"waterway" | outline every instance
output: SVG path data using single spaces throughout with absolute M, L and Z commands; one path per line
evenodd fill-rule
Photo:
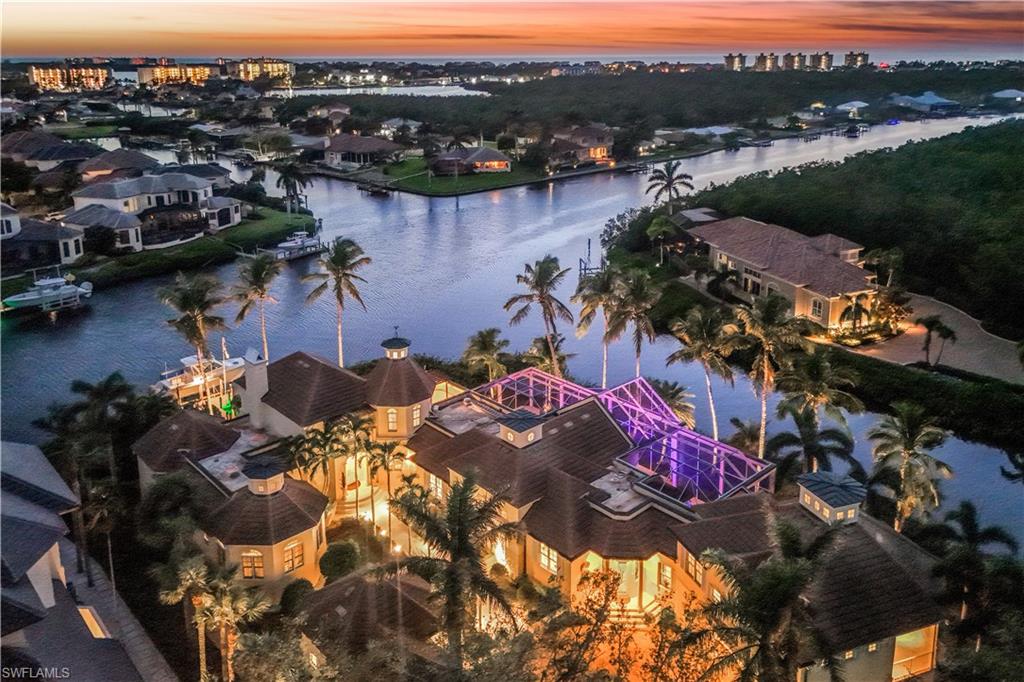
M 598 237 L 606 219 L 628 208 L 649 202 L 644 174 L 612 173 L 582 177 L 533 188 L 522 187 L 467 196 L 458 201 L 399 194 L 386 198 L 364 197 L 351 183 L 319 178 L 307 190 L 309 207 L 323 220 L 325 239 L 342 235 L 355 239 L 373 259 L 361 287 L 367 311 L 353 305 L 346 311 L 346 357 L 351 363 L 380 355 L 379 342 L 395 330 L 412 339 L 414 352 L 456 358 L 473 332 L 486 327 L 500 327 L 515 349 L 524 349 L 541 331 L 540 319 L 532 317 L 518 327 L 510 327 L 502 303 L 517 290 L 514 279 L 526 263 L 551 253 L 573 270 L 559 294 L 567 302 L 576 283 L 575 267 L 592 239 L 596 258 Z M 172 314 L 157 302 L 157 291 L 172 279 L 163 276 L 95 293 L 89 310 L 52 321 L 41 318 L 11 318 L 0 320 L 4 440 L 38 441 L 45 436 L 30 425 L 51 403 L 68 400 L 68 385 L 77 378 L 93 381 L 117 370 L 136 385 L 150 385 L 165 367 L 172 367 L 191 350 L 165 323 Z M 741 175 L 822 160 L 839 160 L 853 153 L 956 132 L 969 125 L 985 125 L 992 119 L 953 119 L 875 128 L 859 139 L 826 137 L 813 142 L 783 140 L 770 147 L 701 156 L 682 162 L 697 186 L 726 182 Z M 947 507 L 969 498 L 979 506 L 983 521 L 1024 530 L 1024 504 L 1020 490 L 998 474 L 1005 457 L 999 450 L 951 438 L 936 454 L 954 468 L 957 477 L 943 483 Z M 271 358 L 302 349 L 333 359 L 335 351 L 334 305 L 326 298 L 307 305 L 304 299 L 311 286 L 299 280 L 316 266 L 310 261 L 291 263 L 272 288 L 278 303 L 267 308 Z M 643 350 L 642 373 L 676 381 L 693 390 L 699 430 L 711 432 L 701 370 L 696 366 L 664 366 L 674 342 L 667 338 Z M 741 376 L 733 388 L 716 381 L 719 421 L 727 435 L 730 417 L 756 419 L 759 406 L 748 382 Z M 579 340 L 565 327 L 572 376 L 592 383 L 600 379 L 600 345 L 596 333 Z M 223 314 L 232 328 L 224 334 L 232 354 L 260 345 L 256 316 L 234 325 L 235 306 L 225 304 Z M 611 349 L 610 382 L 632 378 L 632 348 L 622 341 Z M 860 460 L 871 461 L 866 433 L 879 417 L 868 414 L 850 418 Z M 211 271 L 230 285 L 237 266 L 229 263 Z M 270 193 L 279 193 L 272 170 L 265 179 Z M 234 168 L 233 177 L 242 181 L 248 172 Z

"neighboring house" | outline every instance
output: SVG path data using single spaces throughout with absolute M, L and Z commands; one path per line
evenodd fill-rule
M 85 233 L 92 228 L 107 228 L 113 230 L 117 235 L 117 248 L 128 248 L 135 252 L 143 250 L 141 231 L 141 221 L 133 214 L 121 212 L 111 208 L 97 204 L 88 204 L 79 209 L 75 209 L 65 214 L 61 221 L 63 225 L 81 230 Z
M 9 205 L 0 203 L 0 261 L 5 275 L 12 272 L 21 272 L 28 269 L 73 263 L 83 254 L 83 231 L 55 223 L 27 218 L 23 218 Z
M 992 93 L 991 97 L 995 99 L 1004 101 L 1008 100 L 1017 102 L 1018 103 L 1024 102 L 1024 91 L 1017 89 L 1005 89 Z
M 404 147 L 389 140 L 375 137 L 346 134 L 342 133 L 331 138 L 329 143 L 325 150 L 325 161 L 327 165 L 340 168 L 356 168 L 364 165 L 377 163 L 401 155 L 404 151 Z
M 36 148 L 25 155 L 24 161 L 25 165 L 35 168 L 41 172 L 48 171 L 67 161 L 84 161 L 102 153 L 103 149 L 90 143 L 72 143 L 63 142 Z
M 128 170 L 138 171 L 140 173 L 154 169 L 160 165 L 159 161 L 143 153 L 130 149 L 119 148 L 99 154 L 81 163 L 78 168 L 82 176 L 82 180 L 87 182 L 94 179 L 112 174 L 117 171 Z
M 927 91 L 919 96 L 892 95 L 891 100 L 893 104 L 903 107 L 926 113 L 946 113 L 958 111 L 961 107 L 959 102 L 941 97 L 932 91 Z
M 566 141 L 578 146 L 582 150 L 576 154 L 580 162 L 589 161 L 597 163 L 611 163 L 611 150 L 614 140 L 611 130 L 605 126 L 592 124 L 585 126 L 579 126 L 558 131 L 552 134 L 555 140 Z
M 89 603 L 90 593 L 85 589 L 75 590 L 75 552 L 65 520 L 81 503 L 36 446 L 5 441 L 1 445 L 0 486 L 2 501 L 0 507 L 2 582 L 2 613 L 3 676 L 44 679 L 47 671 L 73 671 L 73 679 L 84 682 L 133 681 L 142 679 L 121 644 L 115 637 L 117 623 L 106 623 L 94 605 Z
M 850 303 L 849 298 L 862 294 L 871 299 L 875 293 L 874 274 L 859 266 L 862 246 L 831 233 L 810 237 L 780 226 L 763 223 L 742 216 L 691 227 L 689 234 L 709 247 L 709 257 L 714 268 L 737 271 L 740 285 L 733 293 L 751 303 L 759 297 L 778 294 L 790 301 L 793 315 L 806 317 L 828 328 L 844 327 L 843 312 Z
M 395 135 L 403 126 L 407 128 L 409 133 L 415 135 L 423 124 L 422 122 L 411 119 L 401 118 L 392 118 L 382 122 L 380 126 L 380 135 L 390 140 L 393 139 Z
M 332 103 L 330 104 L 322 104 L 311 107 L 307 110 L 307 117 L 329 118 L 333 115 L 338 115 L 340 120 L 351 115 L 351 107 L 347 105 L 339 103 Z
M 865 109 L 869 107 L 868 103 L 861 101 L 850 101 L 835 106 L 834 111 L 838 113 L 844 114 L 853 119 L 860 119 Z
M 682 133 L 707 138 L 713 141 L 720 141 L 725 136 L 737 132 L 736 129 L 728 126 L 707 126 L 709 127 L 688 128 L 683 130 Z
M 168 173 L 182 173 L 195 176 L 210 181 L 215 189 L 227 189 L 231 187 L 232 183 L 230 176 L 230 170 L 216 163 L 177 164 L 173 163 L 161 165 L 148 171 L 147 174 L 154 175 L 164 175 Z
M 434 157 L 431 162 L 431 170 L 436 175 L 463 175 L 475 173 L 501 173 L 512 172 L 512 159 L 500 151 L 485 147 L 468 147 L 443 152 Z
M 49 133 L 33 130 L 31 131 L 19 131 L 3 135 L 0 139 L 0 156 L 24 163 L 29 155 L 45 147 L 62 144 L 62 139 Z

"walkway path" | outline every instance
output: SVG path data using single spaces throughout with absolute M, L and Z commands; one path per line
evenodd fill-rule
M 93 587 L 88 586 L 84 577 L 75 573 L 76 551 L 73 541 L 65 538 L 60 541 L 60 554 L 68 579 L 74 582 L 77 595 L 82 603 L 92 606 L 98 613 L 103 622 L 126 651 L 132 663 L 146 682 L 178 682 L 179 678 L 174 673 L 141 625 L 121 598 L 114 591 L 105 573 L 98 563 L 90 558 L 94 583 Z
M 992 335 L 985 331 L 977 321 L 965 313 L 949 305 L 928 297 L 912 294 L 910 305 L 914 308 L 913 319 L 934 314 L 940 315 L 944 323 L 955 331 L 958 339 L 956 344 L 947 343 L 941 357 L 942 364 L 956 368 L 1017 383 L 1024 383 L 1024 369 L 1018 361 L 1014 342 Z M 902 335 L 880 344 L 859 349 L 848 349 L 861 354 L 902 364 L 924 361 L 922 346 L 925 338 L 925 328 L 915 324 Z M 931 357 L 933 362 L 938 351 L 940 340 L 933 336 Z

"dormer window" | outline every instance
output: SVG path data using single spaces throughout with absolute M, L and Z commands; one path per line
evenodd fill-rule
M 827 524 L 848 523 L 856 519 L 857 509 L 866 497 L 867 491 L 864 485 L 847 475 L 830 472 L 820 471 L 801 475 L 797 480 L 800 487 L 800 503 L 802 507 Z

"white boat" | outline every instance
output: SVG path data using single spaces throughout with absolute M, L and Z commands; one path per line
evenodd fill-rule
M 46 277 L 35 280 L 32 286 L 24 292 L 3 299 L 2 303 L 6 308 L 19 309 L 38 307 L 44 311 L 48 311 L 80 306 L 83 299 L 87 299 L 92 296 L 93 288 L 91 282 L 83 282 L 80 286 L 73 283 L 74 277 L 69 275 L 65 277 Z
M 203 390 L 204 381 L 197 357 L 193 355 L 180 359 L 181 368 L 166 371 L 161 374 L 161 379 L 152 388 L 159 393 L 166 393 L 172 396 L 182 405 L 198 400 Z M 206 389 L 213 397 L 225 394 L 230 384 L 244 373 L 244 357 L 233 358 L 222 360 L 208 357 L 204 362 L 206 382 Z
M 287 240 L 282 242 L 277 245 L 277 249 L 288 250 L 305 249 L 319 246 L 321 243 L 320 239 L 314 235 L 313 237 L 307 231 L 298 231 L 292 233 Z

